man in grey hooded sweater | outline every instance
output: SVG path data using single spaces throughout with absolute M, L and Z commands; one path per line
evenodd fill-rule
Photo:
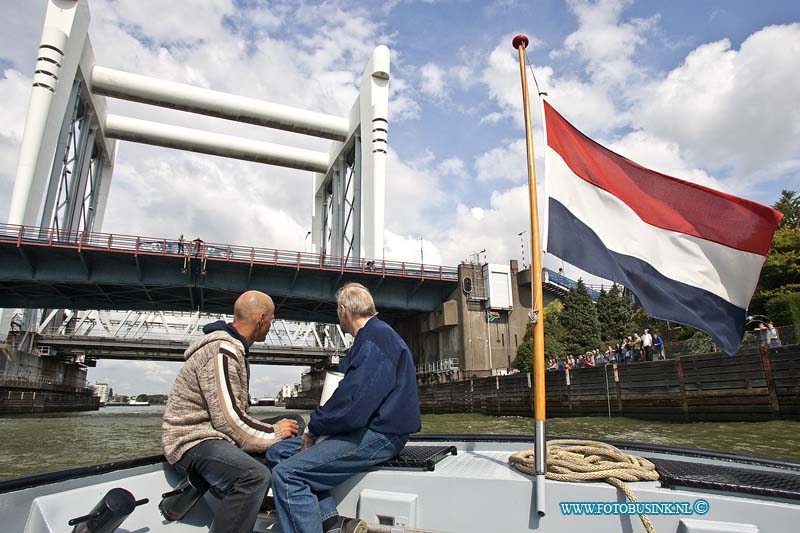
M 264 463 L 250 456 L 247 452 L 262 454 L 274 443 L 298 434 L 298 419 L 258 421 L 249 415 L 249 348 L 255 341 L 263 341 L 268 333 L 274 316 L 274 305 L 269 295 L 256 291 L 247 291 L 235 301 L 233 323 L 218 322 L 206 325 L 203 330 L 206 335 L 192 344 L 185 352 L 185 362 L 177 377 L 168 401 L 162 426 L 162 443 L 166 459 L 181 471 L 198 473 L 223 497 L 211 528 L 212 532 L 252 532 L 261 503 L 271 482 L 271 476 Z

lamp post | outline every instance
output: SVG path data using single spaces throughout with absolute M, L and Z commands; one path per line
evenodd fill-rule
M 522 264 L 523 270 L 527 267 L 526 263 L 525 244 L 525 238 L 524 236 L 527 232 L 527 230 L 523 230 L 517 234 L 520 238 L 520 240 L 522 255 Z
M 762 325 L 758 329 L 759 334 L 760 346 L 759 350 L 762 358 L 768 357 L 768 340 L 769 324 L 771 324 L 771 320 L 766 315 L 750 315 L 746 317 L 746 322 L 745 327 L 753 323 L 758 323 Z
M 486 248 L 482 249 L 483 250 L 473 252 L 473 253 L 475 257 L 475 262 L 476 264 L 480 264 L 480 254 L 486 252 Z
M 308 238 L 311 234 L 313 232 L 309 231 L 308 231 L 305 236 L 305 241 L 304 248 L 305 252 L 308 252 Z
M 762 315 L 750 315 L 746 317 L 746 325 L 748 325 L 755 322 L 765 324 L 763 325 L 768 325 L 771 321 L 768 316 Z

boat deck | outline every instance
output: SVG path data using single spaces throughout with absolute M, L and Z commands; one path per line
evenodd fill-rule
M 413 468 L 381 467 L 355 477 L 333 490 L 341 514 L 359 517 L 374 525 L 373 531 L 393 531 L 480 532 L 590 530 L 600 532 L 637 532 L 644 531 L 637 515 L 589 515 L 565 511 L 562 503 L 625 502 L 624 495 L 608 483 L 546 482 L 547 515 L 539 517 L 534 509 L 535 493 L 533 477 L 512 469 L 507 462 L 511 453 L 531 447 L 525 442 L 489 442 L 480 442 L 412 442 L 413 445 L 454 445 L 457 455 L 444 454 L 432 471 L 425 466 Z M 124 522 L 122 531 L 151 531 L 188 532 L 207 531 L 218 502 L 209 492 L 181 522 L 166 522 L 158 511 L 160 495 L 174 488 L 182 479 L 163 461 L 96 474 L 5 492 L 0 488 L 0 519 L 5 525 L 14 524 L 10 530 L 34 533 L 65 531 L 67 520 L 86 513 L 110 488 L 123 487 L 137 498 L 149 498 L 149 503 L 137 508 Z M 690 488 L 675 478 L 664 487 L 660 481 L 630 483 L 630 487 L 641 502 L 687 502 L 693 507 L 698 500 L 707 501 L 707 512 L 688 515 L 649 515 L 659 533 L 713 531 L 720 533 L 791 531 L 800 520 L 800 501 L 776 494 L 771 495 L 736 492 L 721 485 Z M 633 451 L 659 462 L 674 461 L 702 481 L 710 481 L 708 475 L 721 472 L 752 475 L 762 480 L 800 481 L 800 466 L 789 463 L 748 461 L 732 462 L 730 458 L 685 455 L 650 449 Z M 255 532 L 280 531 L 272 514 L 261 514 Z M 21 518 L 19 509 L 31 509 Z

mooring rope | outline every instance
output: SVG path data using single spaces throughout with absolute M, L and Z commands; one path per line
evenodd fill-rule
M 629 502 L 638 502 L 636 496 L 624 482 L 628 482 L 657 480 L 659 476 L 653 463 L 644 458 L 624 453 L 612 445 L 596 441 L 563 439 L 547 441 L 547 469 L 546 478 L 557 481 L 604 481 L 622 490 Z M 508 460 L 513 467 L 527 474 L 535 475 L 534 449 L 517 452 L 511 455 Z M 641 513 L 639 517 L 648 533 L 655 533 L 655 529 L 649 518 Z

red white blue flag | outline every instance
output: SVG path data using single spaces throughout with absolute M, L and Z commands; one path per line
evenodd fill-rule
M 743 337 L 747 310 L 772 239 L 782 214 L 772 208 L 647 169 L 605 148 L 582 134 L 545 102 L 544 107 L 546 138 L 546 183 L 548 218 L 547 251 L 588 272 L 620 283 L 632 291 L 650 316 L 683 324 L 705 331 L 728 355 L 736 353 Z

